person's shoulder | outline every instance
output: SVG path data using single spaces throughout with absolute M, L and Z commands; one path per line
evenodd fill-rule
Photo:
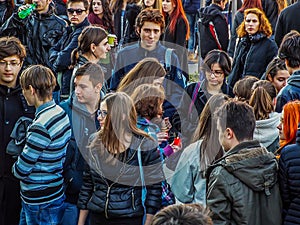
M 59 24 L 64 27 L 67 27 L 68 25 L 66 21 L 60 17 L 56 15 L 54 13 L 49 17 L 54 21 L 55 21 Z

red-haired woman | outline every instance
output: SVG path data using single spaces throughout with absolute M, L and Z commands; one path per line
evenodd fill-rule
M 236 31 L 239 25 L 243 22 L 244 18 L 244 12 L 246 9 L 253 8 L 257 8 L 261 10 L 263 10 L 262 4 L 261 0 L 244 0 L 242 5 L 241 7 L 236 13 L 234 17 L 233 25 L 231 29 L 231 37 L 229 42 L 228 51 L 229 56 L 233 57 L 234 55 L 237 39 L 237 33 Z
M 277 54 L 278 49 L 275 42 L 269 38 L 272 34 L 272 29 L 270 24 L 263 11 L 257 8 L 252 8 L 244 11 L 244 19 L 240 26 L 239 26 L 237 30 L 237 34 L 240 39 L 235 52 L 233 60 L 233 68 L 228 78 L 228 83 L 230 87 L 233 87 L 236 82 L 240 79 L 247 75 L 251 75 L 256 77 L 260 79 L 265 71 L 269 63 Z
M 186 76 L 188 73 L 187 56 L 186 47 L 185 47 L 190 34 L 190 30 L 188 21 L 184 12 L 181 0 L 162 0 L 162 13 L 165 19 L 166 29 L 164 34 L 162 38 L 166 46 L 171 48 L 176 49 L 176 53 L 180 60 L 181 68 Z
M 285 106 L 284 104 L 283 110 L 281 115 L 281 119 L 280 123 L 277 128 L 279 129 L 280 147 L 275 153 L 280 154 L 282 149 L 286 146 L 292 144 L 296 143 L 296 139 L 297 127 L 300 122 L 300 100 L 296 100 L 294 101 L 288 102 Z

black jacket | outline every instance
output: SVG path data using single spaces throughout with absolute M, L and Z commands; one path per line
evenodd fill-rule
M 233 61 L 233 67 L 231 72 L 228 77 L 228 85 L 233 88 L 234 84 L 240 79 L 247 75 L 251 75 L 256 77 L 260 79 L 265 71 L 269 63 L 277 54 L 278 49 L 274 41 L 268 38 L 264 34 L 258 33 L 250 37 L 248 35 L 241 38 L 238 44 L 236 49 L 235 54 Z
M 223 225 L 227 224 L 238 225 L 281 225 L 281 205 L 279 187 L 277 179 L 278 168 L 278 164 L 273 153 L 268 152 L 265 148 L 261 147 L 258 141 L 246 141 L 239 144 L 225 154 L 224 156 L 208 169 L 208 177 L 207 204 L 212 212 L 212 219 L 215 225 Z
M 262 0 L 262 3 L 263 9 L 268 19 L 271 24 L 272 28 L 272 33 L 274 34 L 277 21 L 279 15 L 277 1 L 271 0 Z
M 141 143 L 141 151 L 142 161 L 145 179 L 144 179 L 147 186 L 147 195 L 145 203 L 147 214 L 154 214 L 161 208 L 161 196 L 162 192 L 161 185 L 163 178 L 160 155 L 157 149 L 157 143 L 149 139 L 134 135 L 132 141 L 131 145 L 125 152 L 120 154 L 118 162 L 112 166 L 111 162 L 107 162 L 107 157 L 112 156 L 107 151 L 100 156 L 99 148 L 90 150 L 90 155 L 88 163 L 90 168 L 84 172 L 84 183 L 81 189 L 79 197 L 78 206 L 81 209 L 87 209 L 94 213 L 98 213 L 103 215 L 107 218 L 134 217 L 143 216 L 144 211 L 141 199 L 142 191 L 137 152 L 138 147 Z
M 300 8 L 300 0 L 297 0 L 299 1 L 292 5 L 291 5 L 283 10 L 280 14 L 276 25 L 275 32 L 275 40 L 278 46 L 280 46 L 282 40 L 285 34 L 289 33 L 292 30 L 298 30 L 296 31 L 300 32 L 300 20 L 298 19 Z
M 62 94 L 67 95 L 69 94 L 70 90 L 70 84 L 72 73 L 73 70 L 68 68 L 71 64 L 71 54 L 74 49 L 78 47 L 78 37 L 81 33 L 84 28 L 89 25 L 87 18 L 83 21 L 83 22 L 75 26 L 69 26 L 63 34 L 63 35 L 59 41 L 55 46 L 50 49 L 49 54 L 49 59 L 52 65 L 52 68 L 56 73 L 61 72 L 62 74 L 62 80 L 60 81 L 62 85 L 61 90 Z
M 204 58 L 208 52 L 214 49 L 218 49 L 218 46 L 210 31 L 209 27 L 209 23 L 212 21 L 214 25 L 217 36 L 218 39 L 222 50 L 227 51 L 229 39 L 229 33 L 227 20 L 226 16 L 222 13 L 222 8 L 215 4 L 212 4 L 208 6 L 199 10 L 199 18 L 200 18 L 198 23 L 200 39 L 200 43 L 201 57 Z
M 33 119 L 35 110 L 34 107 L 29 107 L 22 93 L 20 85 L 14 88 L 9 88 L 6 86 L 0 85 L 0 203 L 0 225 L 15 225 L 19 224 L 19 217 L 21 208 L 20 189 L 20 181 L 13 176 L 12 171 L 12 167 L 16 160 L 10 155 L 6 154 L 6 149 L 7 145 L 11 139 L 10 136 L 16 122 L 21 116 L 29 117 Z
M 35 12 L 23 20 L 18 17 L 17 13 L 15 13 L 1 26 L 0 31 L 0 36 L 13 36 L 18 37 L 21 41 L 26 47 L 27 52 L 27 56 L 25 60 L 25 66 L 32 65 L 41 64 L 50 68 L 53 68 L 49 60 L 49 51 L 51 47 L 55 46 L 62 36 L 66 28 L 67 24 L 65 21 L 54 14 L 51 7 L 50 7 L 48 12 L 44 14 L 39 14 Z
M 279 161 L 279 178 L 280 188 L 283 205 L 283 225 L 294 225 L 299 224 L 300 218 L 300 213 L 299 209 L 300 205 L 300 170 L 299 172 L 300 164 L 300 156 L 299 152 L 300 148 L 300 123 L 299 123 L 296 140 L 296 143 L 285 147 L 282 149 L 281 154 Z
M 169 26 L 170 26 L 170 19 L 168 15 L 167 14 L 166 21 L 166 29 L 163 35 L 162 36 L 162 44 L 169 48 L 175 49 L 175 52 L 179 59 L 181 67 L 183 73 L 187 79 L 188 80 L 188 70 L 187 53 L 186 47 L 187 40 L 186 42 L 187 27 L 184 21 L 181 17 L 179 18 L 178 19 L 176 24 L 174 33 L 171 33 Z
M 283 88 L 280 91 L 277 96 L 276 108 L 276 112 L 282 112 L 283 106 L 290 101 L 295 100 L 300 100 L 300 70 L 296 71 L 289 77 L 287 81 L 287 85 Z
M 227 51 L 229 56 L 232 57 L 234 56 L 235 50 L 237 43 L 237 33 L 236 31 L 239 25 L 243 22 L 244 16 L 243 12 L 237 11 L 234 17 L 233 25 L 231 29 L 231 36 L 229 42 L 228 51 Z

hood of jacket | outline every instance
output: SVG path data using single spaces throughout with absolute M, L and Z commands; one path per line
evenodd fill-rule
M 270 114 L 268 119 L 261 120 L 257 120 L 256 122 L 256 126 L 254 132 L 254 139 L 260 142 L 263 146 L 267 148 L 269 146 L 274 142 L 279 135 L 279 131 L 277 128 L 277 127 L 280 122 L 280 115 L 282 114 L 275 112 L 270 113 Z
M 273 153 L 268 152 L 266 148 L 260 146 L 259 142 L 255 141 L 247 141 L 241 143 L 228 152 L 223 157 L 222 163 L 224 168 L 230 173 L 254 191 L 265 191 L 268 196 L 269 189 L 275 185 L 277 181 L 277 175 L 278 165 L 275 157 Z
M 215 17 L 219 16 L 223 18 L 224 18 L 224 15 L 222 13 L 222 8 L 220 6 L 213 4 L 212 4 L 207 7 L 203 8 L 201 8 L 199 12 L 199 16 L 201 20 L 202 24 L 207 25 L 208 25 L 210 21 L 214 20 Z
M 297 71 L 296 71 L 288 78 L 287 83 L 290 85 L 294 86 L 298 88 L 300 88 L 300 70 L 299 70 Z

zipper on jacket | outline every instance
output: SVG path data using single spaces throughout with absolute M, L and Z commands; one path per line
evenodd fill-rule
M 134 189 L 133 188 L 131 192 L 132 198 L 132 206 L 134 210 L 136 210 L 135 203 Z
M 107 194 L 106 195 L 105 210 L 105 216 L 107 220 L 108 218 L 108 209 L 107 211 L 108 206 L 109 198 L 108 200 L 111 188 L 111 186 L 108 186 Z

